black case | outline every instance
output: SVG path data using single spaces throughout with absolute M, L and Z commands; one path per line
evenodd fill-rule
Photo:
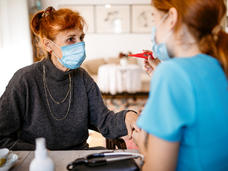
M 109 162 L 105 165 L 99 166 L 92 166 L 94 167 L 83 165 L 79 165 L 75 167 L 72 171 L 138 171 L 140 170 L 136 163 L 135 163 L 134 159 L 126 159 L 128 160 L 123 160 L 111 162 Z

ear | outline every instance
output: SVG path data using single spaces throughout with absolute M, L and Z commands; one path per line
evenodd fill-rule
M 167 20 L 168 20 L 168 25 L 169 29 L 172 29 L 173 30 L 177 23 L 178 19 L 178 13 L 176 9 L 174 8 L 170 8 L 170 9 L 168 13 L 169 16 Z
M 41 41 L 43 47 L 46 51 L 51 52 L 52 50 L 52 46 L 50 40 L 46 38 L 42 38 Z

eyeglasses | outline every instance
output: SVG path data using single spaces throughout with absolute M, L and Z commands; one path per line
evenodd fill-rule
M 118 152 L 110 151 L 112 152 L 107 152 L 97 153 L 91 154 L 83 158 L 79 158 L 67 165 L 67 169 L 70 171 L 74 169 L 76 167 L 80 165 L 84 165 L 92 167 L 96 166 L 100 166 L 105 165 L 109 162 L 120 161 L 120 160 L 135 159 L 139 158 L 143 161 L 144 161 L 144 157 L 142 154 L 129 152 Z

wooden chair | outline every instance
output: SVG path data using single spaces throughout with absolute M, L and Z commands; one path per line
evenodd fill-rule
M 125 141 L 121 138 L 111 139 L 107 139 L 106 137 L 106 148 L 109 149 L 114 149 L 112 150 L 117 149 L 127 149 L 127 147 Z

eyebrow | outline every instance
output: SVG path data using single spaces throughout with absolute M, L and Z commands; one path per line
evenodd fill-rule
M 66 37 L 72 37 L 79 36 L 79 37 L 86 34 L 82 33 L 80 35 L 74 34 L 69 35 Z
M 73 35 L 69 35 L 66 37 L 73 37 L 78 35 L 75 34 L 71 34 Z

